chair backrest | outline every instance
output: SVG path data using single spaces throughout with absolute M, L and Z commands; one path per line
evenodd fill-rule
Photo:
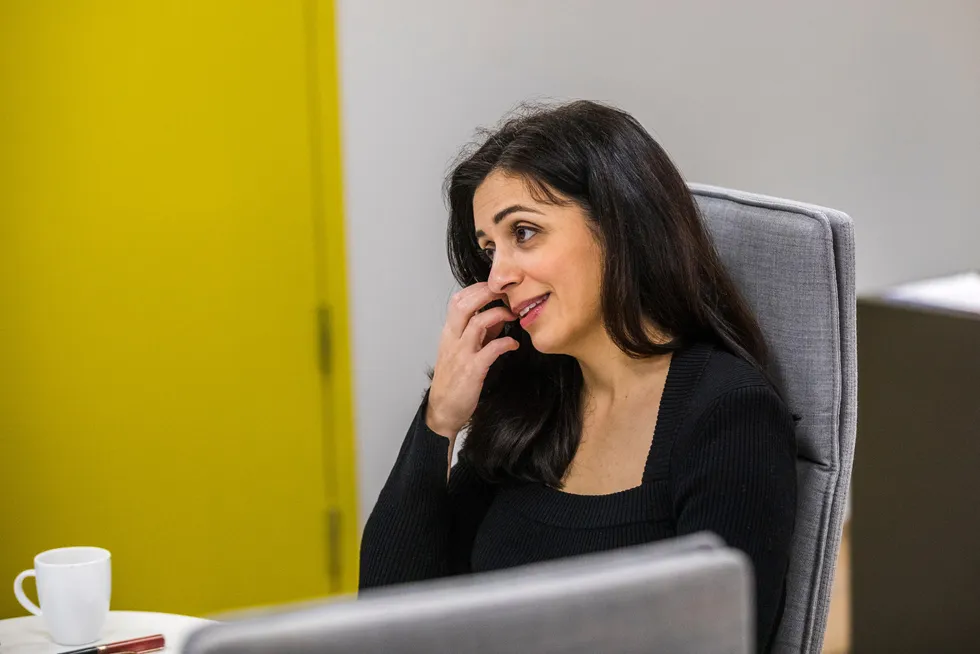
M 184 647 L 185 654 L 346 654 L 382 652 L 389 654 L 569 654 L 670 652 L 674 654 L 746 654 L 754 649 L 751 565 L 743 553 L 724 547 L 719 538 L 709 534 L 697 534 L 684 538 L 487 573 L 383 588 L 362 594 L 358 601 L 337 602 L 243 621 L 208 626 L 191 635 Z
M 787 582 L 787 602 L 772 651 L 815 654 L 821 651 L 852 466 L 856 427 L 856 378 L 855 271 L 853 225 L 848 215 L 830 209 L 769 197 L 694 184 L 690 185 L 723 262 L 758 317 L 772 354 L 774 378 L 781 384 L 792 411 L 803 418 L 797 425 L 799 491 L 797 520 Z

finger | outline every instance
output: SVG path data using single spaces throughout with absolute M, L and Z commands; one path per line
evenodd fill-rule
M 462 335 L 469 321 L 477 311 L 494 300 L 507 297 L 503 294 L 497 294 L 490 290 L 489 285 L 485 282 L 479 282 L 463 289 L 454 295 L 450 303 L 447 313 L 446 325 L 449 330 L 458 337 Z
M 471 319 L 467 325 L 460 340 L 474 351 L 478 350 L 483 347 L 490 329 L 499 327 L 498 332 L 506 322 L 516 320 L 517 316 L 504 307 L 495 307 L 478 314 Z
M 478 352 L 475 358 L 475 364 L 477 364 L 481 373 L 485 376 L 494 362 L 504 353 L 518 349 L 519 345 L 518 341 L 510 337 L 494 339 L 490 342 Z
M 498 338 L 509 320 L 494 324 L 487 328 L 481 347 L 486 345 L 491 340 Z

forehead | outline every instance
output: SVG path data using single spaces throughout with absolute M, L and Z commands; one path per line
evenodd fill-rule
M 496 213 L 513 205 L 521 205 L 533 208 L 541 209 L 541 203 L 534 198 L 525 179 L 518 176 L 500 171 L 493 171 L 478 187 L 474 193 L 473 202 L 474 221 L 476 229 L 486 231 L 493 227 L 493 218 Z

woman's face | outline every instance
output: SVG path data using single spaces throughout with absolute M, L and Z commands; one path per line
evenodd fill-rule
M 473 198 L 474 226 L 479 245 L 492 260 L 488 283 L 493 292 L 505 294 L 511 310 L 522 316 L 520 322 L 531 338 L 535 348 L 542 353 L 575 355 L 586 341 L 603 332 L 600 295 L 602 252 L 584 212 L 575 202 L 562 206 L 535 201 L 523 178 L 495 170 L 477 189 Z M 538 302 L 529 312 L 522 311 L 529 301 Z

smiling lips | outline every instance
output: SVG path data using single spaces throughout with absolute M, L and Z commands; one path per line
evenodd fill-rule
M 520 318 L 520 323 L 523 328 L 527 328 L 541 313 L 547 300 L 550 295 L 550 293 L 529 300 L 519 305 L 513 310 Z

